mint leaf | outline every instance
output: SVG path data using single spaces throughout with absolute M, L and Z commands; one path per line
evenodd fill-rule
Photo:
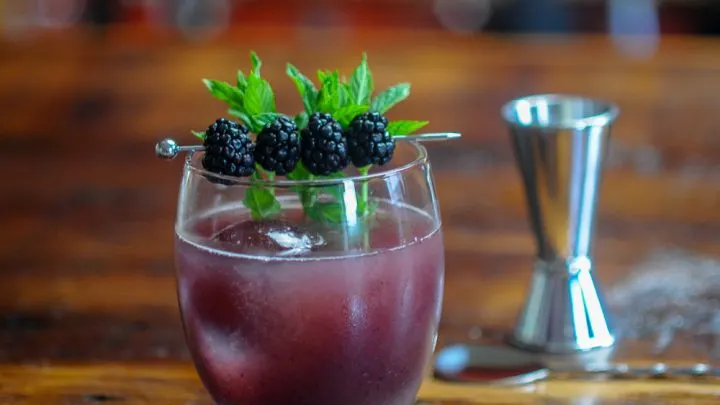
M 327 78 L 333 75 L 333 72 L 329 70 L 318 70 L 317 72 L 317 76 L 319 81 L 321 84 L 325 82 Z
M 264 113 L 253 116 L 252 119 L 254 123 L 254 132 L 258 133 L 263 128 L 268 124 L 276 120 L 282 114 L 275 113 L 269 112 L 271 113 Z
M 307 127 L 309 120 L 309 116 L 307 112 L 301 112 L 295 116 L 294 120 L 298 128 L 301 129 Z
M 237 70 L 236 83 L 236 87 L 244 92 L 244 91 L 247 87 L 247 80 L 244 74 L 241 70 Z
M 268 112 L 275 112 L 275 99 L 273 91 L 269 83 L 265 80 L 254 74 L 248 77 L 248 84 L 243 102 L 243 106 L 247 114 L 251 116 Z
M 361 105 L 351 104 L 337 110 L 333 115 L 333 116 L 343 127 L 347 127 L 356 116 L 367 111 L 370 107 L 367 105 Z
M 371 95 L 374 89 L 374 84 L 372 74 L 368 66 L 367 59 L 367 54 L 363 52 L 362 60 L 359 66 L 354 71 L 351 77 L 349 85 L 350 85 L 351 102 L 355 104 L 370 104 Z
M 425 126 L 430 122 L 426 121 L 421 121 L 401 120 L 393 121 L 388 124 L 387 130 L 390 135 L 409 135 L 416 131 Z
M 311 177 L 311 173 L 305 168 L 302 162 L 298 162 L 296 168 L 291 172 L 286 175 L 287 178 L 294 181 L 305 180 L 309 179 Z
M 360 216 L 364 216 L 368 215 L 369 190 L 369 186 L 368 181 L 362 181 L 360 194 L 357 198 L 357 211 Z M 357 169 L 361 176 L 367 176 L 372 166 L 368 165 Z
M 348 84 L 340 83 L 339 82 L 337 90 L 337 102 L 333 105 L 334 109 L 333 113 L 342 108 L 348 105 L 351 101 L 351 95 Z
M 254 124 L 249 115 L 247 114 L 243 111 L 238 109 L 232 108 L 228 110 L 228 114 L 234 116 L 240 120 L 247 127 L 252 129 Z
M 371 110 L 384 113 L 391 109 L 395 105 L 408 97 L 410 93 L 410 83 L 401 83 L 387 89 L 378 95 L 371 103 Z
M 319 222 L 328 222 L 336 224 L 345 222 L 345 210 L 343 205 L 333 202 L 318 202 L 307 210 L 307 214 L 313 219 Z
M 205 132 L 203 132 L 191 130 L 191 133 L 195 136 L 201 140 L 204 140 L 206 136 Z
M 253 185 L 246 190 L 243 202 L 246 207 L 251 211 L 251 216 L 253 220 L 260 220 L 268 218 L 280 212 L 281 210 L 281 206 L 271 191 L 263 187 Z
M 296 68 L 292 64 L 287 64 L 286 73 L 295 84 L 301 96 L 305 110 L 309 114 L 315 113 L 318 95 L 318 91 L 312 81 L 304 75 Z
M 351 84 L 349 83 L 340 82 L 340 86 L 344 87 L 348 95 L 348 99 L 346 105 L 353 104 L 357 104 L 352 101 L 352 91 Z M 369 105 L 369 101 L 367 104 Z
M 212 96 L 222 101 L 232 104 L 242 105 L 243 103 L 244 94 L 242 90 L 226 82 L 209 79 L 203 79 L 203 82 L 210 92 Z
M 317 197 L 315 190 L 306 186 L 294 186 L 293 190 L 298 193 L 305 212 L 307 212 L 315 202 Z M 310 179 L 312 176 L 310 172 L 305 168 L 302 162 L 298 162 L 296 168 L 291 172 L 286 175 L 287 179 L 295 181 L 306 180 Z
M 378 202 L 374 200 L 364 200 L 358 202 L 358 206 L 357 210 L 360 217 L 369 217 L 373 215 L 376 211 L 378 206 Z
M 346 84 L 340 83 L 338 72 L 332 72 L 330 75 L 326 76 L 318 95 L 317 110 L 335 115 L 338 110 L 350 103 L 350 93 L 349 88 Z
M 333 74 L 325 77 L 318 95 L 317 110 L 328 113 L 334 113 L 336 109 L 338 109 L 340 105 L 340 99 L 339 90 L 340 86 L 339 82 L 338 73 L 334 72 Z
M 328 194 L 335 198 L 338 203 L 344 203 L 344 196 L 345 184 L 341 183 L 340 184 L 325 186 L 318 189 L 319 192 L 323 192 Z M 345 174 L 342 172 L 336 172 L 326 176 L 316 176 L 316 179 L 340 179 L 345 178 Z
M 252 66 L 252 73 L 257 76 L 259 77 L 260 75 L 260 71 L 262 64 L 261 60 L 260 59 L 257 54 L 253 51 L 252 50 L 250 54 Z

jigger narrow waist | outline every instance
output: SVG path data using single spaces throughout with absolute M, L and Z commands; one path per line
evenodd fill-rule
M 575 256 L 577 257 L 558 258 L 554 260 L 550 260 L 538 259 L 535 265 L 536 269 L 548 273 L 566 273 L 570 275 L 576 274 L 585 271 L 591 271 L 593 266 L 591 257 L 586 256 Z

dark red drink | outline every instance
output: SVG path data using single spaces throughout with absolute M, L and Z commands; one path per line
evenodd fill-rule
M 412 209 L 390 206 L 379 210 L 372 225 L 357 236 L 309 227 L 298 213 L 290 210 L 281 221 L 259 225 L 249 220 L 242 211 L 226 209 L 190 222 L 177 230 L 177 257 L 180 305 L 184 321 L 187 341 L 203 382 L 216 401 L 222 405 L 408 405 L 413 403 L 434 345 L 441 304 L 444 261 L 442 236 L 438 224 L 429 217 Z

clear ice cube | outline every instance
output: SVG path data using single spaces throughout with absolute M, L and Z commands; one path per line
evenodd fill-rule
M 315 232 L 311 229 L 305 229 L 301 226 L 278 220 L 265 221 L 259 222 L 248 220 L 233 224 L 223 229 L 214 235 L 213 239 L 227 246 L 232 246 L 232 250 L 248 254 L 262 254 L 274 256 L 297 256 L 307 254 L 325 245 L 326 241 L 321 234 Z

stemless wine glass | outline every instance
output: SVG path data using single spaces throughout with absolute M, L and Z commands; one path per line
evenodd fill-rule
M 181 187 L 176 226 L 176 259 L 179 301 L 187 343 L 202 381 L 214 400 L 223 405 L 331 405 L 408 405 L 413 403 L 435 345 L 443 291 L 444 255 L 440 218 L 426 150 L 415 142 L 399 142 L 392 162 L 367 174 L 305 180 L 254 180 L 223 177 L 202 169 L 202 151 L 187 155 Z

